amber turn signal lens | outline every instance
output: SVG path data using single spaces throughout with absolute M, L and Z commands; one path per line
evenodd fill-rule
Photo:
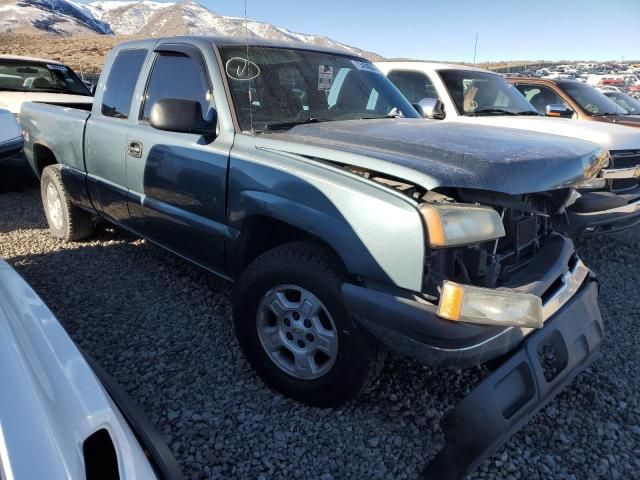
M 440 300 L 438 307 L 438 316 L 450 320 L 455 321 L 459 320 L 462 309 L 464 294 L 464 286 L 451 282 L 444 282 Z

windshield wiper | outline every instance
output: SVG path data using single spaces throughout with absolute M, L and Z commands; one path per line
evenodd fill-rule
M 281 122 L 275 122 L 266 124 L 265 127 L 266 130 L 276 130 L 289 129 L 299 125 L 323 122 L 328 121 L 328 120 L 313 117 L 303 120 L 299 121 Z
M 517 112 L 516 115 L 519 115 L 523 116 L 527 115 L 536 116 L 542 116 L 539 112 L 531 110 L 529 110 L 525 111 Z
M 518 115 L 514 112 L 503 109 L 497 108 L 483 108 L 485 109 L 481 109 L 475 110 L 471 112 L 467 112 L 464 114 L 471 116 L 475 116 L 481 114 L 490 114 L 513 115 Z

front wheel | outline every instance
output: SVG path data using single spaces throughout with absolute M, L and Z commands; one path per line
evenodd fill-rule
M 350 399 L 373 383 L 383 364 L 385 351 L 354 322 L 343 303 L 340 289 L 344 280 L 343 269 L 330 253 L 312 243 L 296 242 L 279 247 L 257 258 L 243 273 L 236 286 L 234 301 L 234 319 L 240 346 L 253 367 L 268 384 L 289 397 L 315 406 L 335 406 Z

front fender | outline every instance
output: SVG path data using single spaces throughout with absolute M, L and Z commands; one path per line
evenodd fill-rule
M 401 194 L 335 167 L 305 159 L 254 150 L 251 156 L 235 153 L 231 154 L 229 184 L 229 216 L 231 227 L 240 231 L 245 220 L 255 215 L 261 215 L 281 221 L 316 236 L 332 247 L 341 258 L 350 274 L 420 292 L 422 286 L 425 240 L 423 224 L 415 203 Z

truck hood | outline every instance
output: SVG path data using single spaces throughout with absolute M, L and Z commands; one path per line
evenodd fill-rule
M 0 107 L 8 110 L 15 114 L 19 114 L 22 104 L 29 101 L 59 104 L 93 104 L 93 97 L 80 95 L 75 95 L 56 93 L 19 92 L 7 91 L 0 90 Z
M 500 127 L 559 135 L 594 142 L 608 150 L 631 150 L 640 149 L 640 130 L 617 124 L 601 122 L 543 117 L 507 116 L 489 116 L 475 117 L 459 116 L 452 122 L 459 123 Z
M 533 193 L 569 187 L 596 175 L 606 159 L 606 154 L 595 144 L 568 138 L 507 129 L 416 119 L 382 119 L 374 120 L 329 122 L 297 126 L 285 133 L 265 134 L 257 136 L 257 147 L 280 153 L 286 153 L 343 164 L 347 164 L 382 173 L 416 183 L 428 189 L 439 187 L 472 188 L 512 194 Z

